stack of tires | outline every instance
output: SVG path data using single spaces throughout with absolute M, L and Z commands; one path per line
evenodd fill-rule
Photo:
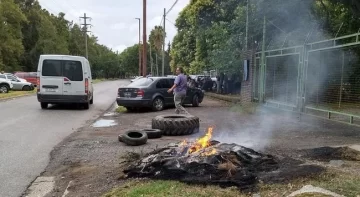
M 132 130 L 126 132 L 125 134 L 119 135 L 119 141 L 120 141 L 128 145 L 135 146 L 146 144 L 148 139 L 152 139 L 161 138 L 163 135 L 168 136 L 177 136 L 190 135 L 199 132 L 200 122 L 199 118 L 195 116 L 189 115 L 181 115 L 175 114 L 177 115 L 163 115 L 157 116 L 152 119 L 152 129 Z

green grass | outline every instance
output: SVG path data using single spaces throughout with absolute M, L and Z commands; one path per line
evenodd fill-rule
M 175 181 L 141 181 L 132 181 L 127 183 L 123 186 L 108 193 L 103 196 L 106 197 L 159 197 L 212 197 L 216 197 L 220 196 L 225 197 L 242 196 L 239 191 L 235 188 L 222 189 L 222 188 L 214 186 L 203 187 L 201 186 L 192 186 L 182 183 Z
M 36 91 L 36 87 L 33 91 L 11 91 L 8 93 L 0 93 L 0 100 L 3 99 L 15 98 L 21 96 L 31 95 L 36 93 L 37 89 Z
M 126 108 L 122 106 L 118 106 L 115 111 L 115 112 L 119 113 L 123 113 L 127 111 L 127 109 Z
M 107 80 L 105 79 L 99 78 L 101 79 L 93 79 L 93 84 L 101 82 Z
M 147 197 L 171 197 L 175 196 L 180 197 L 216 197 L 220 196 L 224 197 L 231 196 L 243 197 L 252 196 L 251 194 L 240 193 L 235 187 L 225 189 L 215 186 L 203 186 L 189 185 L 175 181 L 168 181 L 136 180 L 132 180 L 106 194 L 102 197 L 136 197 L 140 196 Z M 271 197 L 286 196 L 306 185 L 312 185 L 316 187 L 320 187 L 347 197 L 357 197 L 360 193 L 360 178 L 358 175 L 337 170 L 332 170 L 315 177 L 300 178 L 289 183 L 279 184 L 259 184 L 259 189 L 258 193 L 263 197 Z M 296 197 L 322 197 L 327 195 L 316 194 L 303 194 Z

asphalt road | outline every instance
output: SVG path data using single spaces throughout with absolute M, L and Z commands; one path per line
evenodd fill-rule
M 63 107 L 58 106 L 54 106 L 47 110 L 42 110 L 35 96 L 31 96 L 19 98 L 12 100 L 0 102 L 0 197 L 17 197 L 21 195 L 27 187 L 45 168 L 49 161 L 51 150 L 67 136 L 73 132 L 78 128 L 87 124 L 89 120 L 93 120 L 110 107 L 114 103 L 118 87 L 128 84 L 128 81 L 111 81 L 94 84 L 94 103 L 89 110 L 79 109 L 67 106 Z

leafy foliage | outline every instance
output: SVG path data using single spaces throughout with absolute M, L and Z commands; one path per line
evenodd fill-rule
M 50 13 L 46 10 L 42 8 L 37 0 L 2 0 L 0 4 L 0 69 L 8 72 L 19 71 L 36 71 L 39 57 L 42 54 L 55 54 L 76 55 L 85 56 L 85 37 L 81 27 L 65 19 L 65 13 L 60 13 L 56 16 Z M 126 74 L 125 70 L 120 63 L 120 56 L 109 48 L 98 43 L 96 37 L 88 35 L 88 43 L 89 59 L 95 77 L 118 77 Z
M 206 70 L 216 69 L 229 72 L 241 72 L 241 53 L 246 47 L 245 34 L 246 36 L 246 11 L 247 7 L 246 0 L 192 0 L 182 11 L 177 18 L 176 23 L 178 30 L 177 34 L 174 38 L 170 54 L 171 58 L 171 67 L 183 66 L 185 70 L 191 73 L 197 73 Z M 266 45 L 267 49 L 298 45 L 310 41 L 330 38 L 335 36 L 342 25 L 339 35 L 351 34 L 357 32 L 360 25 L 360 3 L 356 0 L 291 0 L 287 1 L 279 0 L 258 0 L 249 2 L 248 48 L 253 49 L 261 49 L 263 32 L 264 16 L 266 16 Z M 313 31 L 309 39 L 307 36 Z

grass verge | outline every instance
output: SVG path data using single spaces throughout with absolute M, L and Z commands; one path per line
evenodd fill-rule
M 36 91 L 36 87 L 33 91 L 11 91 L 8 93 L 4 93 L 0 94 L 0 100 L 14 98 L 22 96 L 25 96 L 35 94 L 37 90 Z
M 147 197 L 171 197 L 175 196 L 182 197 L 215 197 L 220 196 L 224 197 L 231 196 L 243 197 L 252 196 L 251 194 L 241 193 L 235 187 L 225 189 L 215 186 L 195 186 L 173 181 L 133 180 L 126 183 L 122 186 L 104 195 L 103 197 L 136 197 L 140 196 Z M 271 197 L 286 196 L 306 185 L 312 185 L 316 187 L 320 187 L 339 194 L 350 197 L 358 197 L 360 194 L 360 177 L 353 174 L 340 171 L 330 170 L 319 176 L 304 178 L 292 181 L 291 183 L 275 184 L 260 184 L 258 193 L 263 197 Z M 308 194 L 310 193 L 297 196 L 298 197 L 304 197 L 311 196 L 322 197 L 322 194 Z
M 127 183 L 123 186 L 110 192 L 110 193 L 104 195 L 104 197 L 137 197 L 141 196 L 154 197 L 207 197 L 216 197 L 220 196 L 225 197 L 242 196 L 237 190 L 236 188 L 223 189 L 219 187 L 213 186 L 202 187 L 198 186 L 192 186 L 182 183 L 175 181 L 149 181 L 151 180 L 143 181 L 137 180 L 135 181 L 131 181 Z
M 100 79 L 95 79 L 93 80 L 93 84 L 101 82 L 107 80 L 102 78 Z

